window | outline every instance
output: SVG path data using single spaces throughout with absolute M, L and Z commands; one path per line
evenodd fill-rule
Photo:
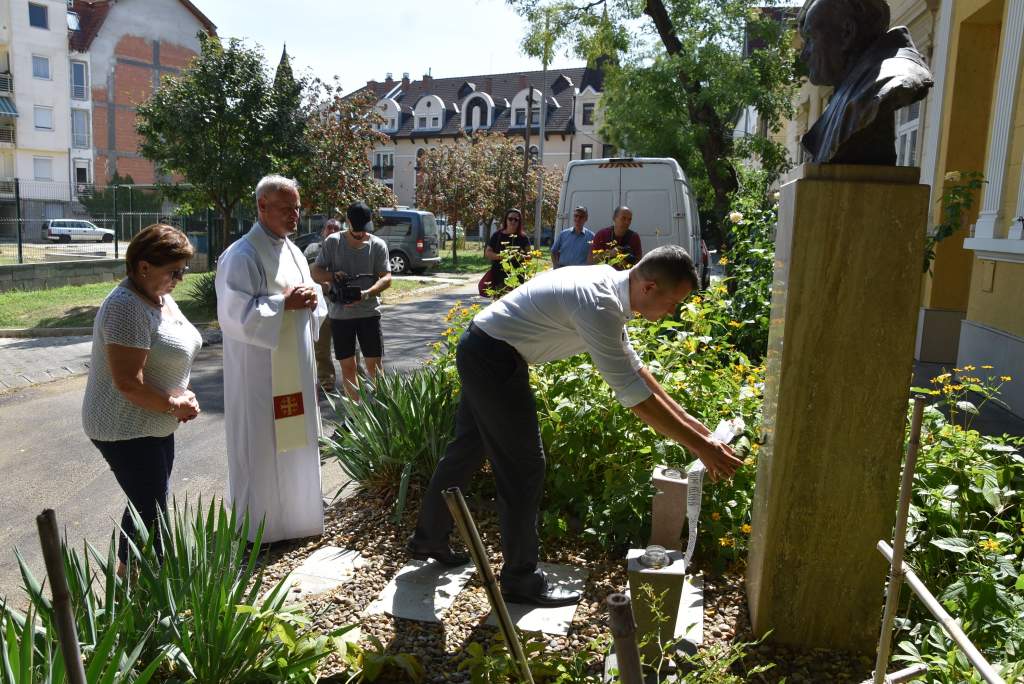
M 593 144 L 582 144 L 581 147 L 581 159 L 593 159 Z
M 33 55 L 32 58 L 32 70 L 33 78 L 39 79 L 50 80 L 51 78 L 50 63 L 49 57 Z
M 37 130 L 53 130 L 54 126 L 53 119 L 53 111 L 52 107 L 36 106 L 34 108 L 34 125 Z
M 412 236 L 412 219 L 408 217 L 382 217 L 380 224 L 373 232 L 379 237 L 386 238 L 388 237 L 393 238 Z
M 34 179 L 38 181 L 53 181 L 53 162 L 52 158 L 46 157 L 34 157 L 33 161 Z
M 525 126 L 526 118 L 526 112 L 525 108 L 517 108 L 515 111 L 514 122 L 514 126 Z
M 438 128 L 440 127 L 439 120 L 439 116 L 435 116 L 431 118 L 431 127 L 434 128 Z
M 71 109 L 72 139 L 72 147 L 80 149 L 90 149 L 90 114 L 88 110 L 76 109 Z
M 374 160 L 374 177 L 378 179 L 389 180 L 393 178 L 394 160 L 393 152 L 376 152 Z
M 421 115 L 418 119 L 418 128 L 425 129 L 427 126 L 427 117 Z
M 607 144 L 602 144 L 602 158 L 611 158 L 616 156 L 616 149 L 613 145 Z
M 29 20 L 30 26 L 43 29 L 48 29 L 48 9 L 46 6 L 32 3 L 29 3 Z
M 584 103 L 582 107 L 582 125 L 594 125 L 594 117 L 595 103 Z
M 71 99 L 84 100 L 88 99 L 88 74 L 86 62 L 76 61 L 71 61 Z
M 539 125 L 540 117 L 540 110 L 539 106 L 531 108 L 531 113 L 530 122 L 531 126 Z
M 895 112 L 896 120 L 896 136 L 897 166 L 916 166 L 918 161 L 917 154 L 921 115 L 921 102 L 916 102 Z
M 89 160 L 79 159 L 75 159 L 74 163 L 75 183 L 79 185 L 86 185 L 90 183 L 89 164 Z

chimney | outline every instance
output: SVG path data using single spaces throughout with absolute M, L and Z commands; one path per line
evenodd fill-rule
M 528 81 L 527 76 L 524 74 L 519 76 L 519 86 L 518 86 L 520 90 L 524 89 L 528 87 Z
M 429 92 L 431 88 L 432 84 L 432 77 L 429 73 L 422 76 L 422 85 L 423 89 Z
M 490 77 L 485 78 L 484 92 L 489 93 L 487 94 L 492 94 L 493 83 L 493 79 Z
M 373 88 L 377 83 L 376 81 L 371 79 L 366 82 L 367 87 Z
M 402 77 L 402 86 L 404 90 L 409 87 L 410 80 L 409 79 L 409 72 L 403 72 Z
M 392 72 L 387 72 L 386 74 L 385 83 L 389 85 L 393 83 L 394 81 Z

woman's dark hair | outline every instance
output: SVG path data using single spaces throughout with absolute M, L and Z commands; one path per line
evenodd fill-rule
M 132 275 L 141 261 L 145 261 L 155 266 L 162 266 L 190 258 L 194 255 L 194 249 L 185 234 L 173 226 L 162 224 L 151 224 L 135 235 L 128 246 L 125 254 L 127 275 Z
M 508 208 L 503 216 L 502 225 L 502 231 L 508 232 L 507 224 L 509 216 L 514 213 L 519 215 L 520 218 L 518 227 L 517 234 L 521 234 L 523 230 L 523 213 L 517 208 Z

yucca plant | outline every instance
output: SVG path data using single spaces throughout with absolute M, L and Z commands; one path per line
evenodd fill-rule
M 333 438 L 324 438 L 321 447 L 322 459 L 335 458 L 349 477 L 360 486 L 395 502 L 395 518 L 401 518 L 409 488 L 413 484 L 425 486 L 452 437 L 458 400 L 458 386 L 449 375 L 429 367 L 406 374 L 382 373 L 371 383 L 360 383 L 357 401 L 340 397 L 339 413 L 346 416 L 346 423 L 336 423 Z
M 216 271 L 210 271 L 199 275 L 190 283 L 188 290 L 189 297 L 199 306 L 208 313 L 215 314 L 217 309 L 217 295 L 215 285 Z

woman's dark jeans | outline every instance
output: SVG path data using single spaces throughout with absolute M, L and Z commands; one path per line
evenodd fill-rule
M 155 534 L 157 530 L 157 519 L 159 512 L 166 511 L 167 496 L 174 457 L 174 433 L 165 437 L 145 437 L 119 441 L 107 442 L 92 440 L 107 462 L 119 484 L 149 530 Z M 132 516 L 126 506 L 121 523 L 122 532 L 118 546 L 118 557 L 122 563 L 127 563 L 128 555 L 127 532 L 138 545 L 138 537 Z M 158 556 L 162 558 L 161 540 L 158 533 L 155 538 L 155 546 Z

